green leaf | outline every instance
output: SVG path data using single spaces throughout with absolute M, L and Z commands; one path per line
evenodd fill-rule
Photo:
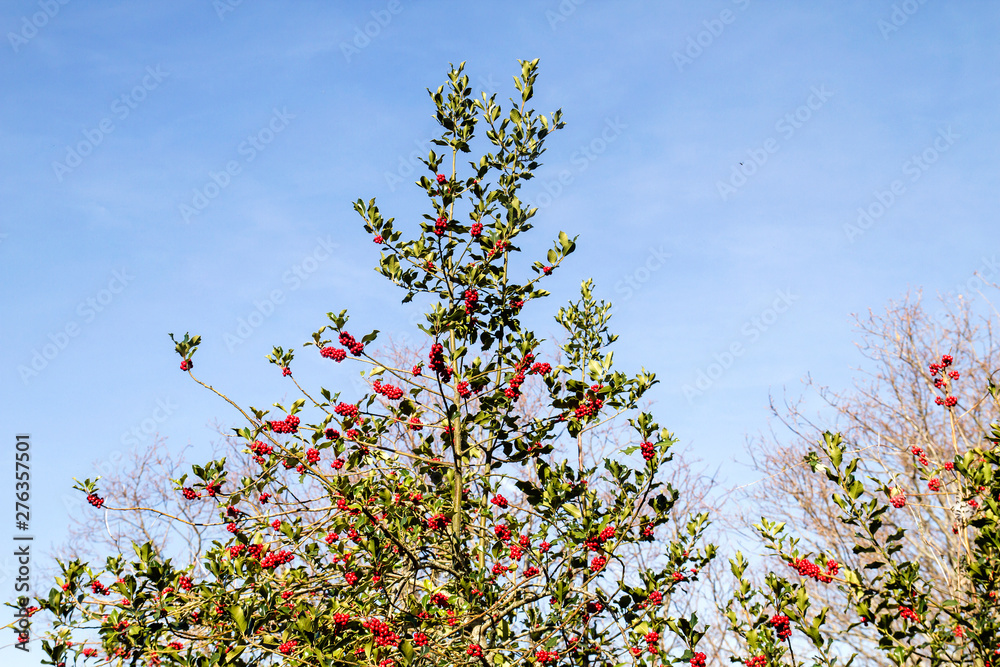
M 231 616 L 239 629 L 241 633 L 245 633 L 247 628 L 247 624 L 243 610 L 239 605 L 232 605 L 229 609 L 230 616 Z

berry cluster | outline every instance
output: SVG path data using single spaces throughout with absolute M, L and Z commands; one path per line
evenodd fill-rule
M 250 447 L 251 451 L 257 456 L 262 457 L 272 454 L 274 450 L 271 445 L 258 441 L 254 441 Z
M 456 390 L 461 398 L 469 398 L 472 393 L 469 382 L 463 380 L 456 385 Z
M 490 258 L 506 249 L 507 245 L 506 241 L 498 240 L 493 247 L 487 251 L 487 258 Z
M 939 396 L 935 398 L 935 403 L 946 407 L 951 408 L 957 405 L 957 397 L 952 396 L 941 397 Z
M 442 381 L 446 382 L 450 381 L 453 373 L 452 369 L 445 364 L 443 349 L 443 345 L 439 343 L 434 343 L 431 347 L 429 358 L 429 366 L 438 376 Z
M 942 355 L 940 363 L 931 363 L 929 366 L 929 373 L 935 378 L 934 383 L 935 388 L 946 391 L 946 396 L 943 397 L 939 396 L 935 397 L 935 403 L 950 409 L 957 405 L 957 397 L 950 395 L 950 387 L 952 382 L 956 381 L 960 378 L 960 374 L 956 371 L 952 371 L 945 373 L 945 369 L 949 367 L 953 362 L 953 357 L 950 355 Z
M 805 558 L 795 559 L 787 564 L 796 569 L 800 575 L 813 578 L 824 583 L 830 583 L 832 579 L 831 575 L 836 575 L 839 570 L 839 563 L 834 560 L 828 560 L 826 568 L 826 573 L 823 573 L 818 564 L 812 562 Z
M 418 431 L 422 430 L 423 426 L 422 422 L 418 416 L 414 415 L 409 419 L 408 426 L 411 431 Z
M 434 233 L 439 236 L 443 236 L 447 230 L 448 222 L 447 218 L 443 217 L 438 217 L 435 222 Z
M 379 380 L 375 380 L 372 385 L 373 391 L 386 397 L 391 400 L 399 400 L 404 394 L 402 389 L 393 385 L 383 385 Z
M 189 487 L 184 487 L 182 491 L 184 498 L 188 500 L 193 500 L 199 498 L 200 494 L 193 489 Z
M 507 541 L 511 539 L 511 532 L 509 528 L 506 524 L 500 524 L 495 527 L 494 531 L 497 538 L 503 541 Z
M 193 366 L 193 362 L 189 359 L 184 359 L 179 366 L 182 371 L 189 371 Z
M 904 491 L 897 487 L 893 489 L 892 494 L 890 498 L 890 502 L 893 507 L 898 509 L 904 507 L 906 503 L 906 496 Z
M 420 632 L 416 632 L 413 636 L 413 642 L 416 646 L 420 647 L 428 645 L 429 640 L 428 636 L 424 633 Z
M 470 656 L 479 658 L 483 656 L 482 647 L 477 644 L 470 644 L 467 649 L 467 654 Z
M 109 593 L 109 589 L 103 585 L 100 581 L 95 580 L 91 585 L 92 590 L 94 594 L 101 595 L 106 595 Z
M 538 568 L 534 566 L 530 566 L 524 570 L 524 577 L 529 578 L 535 576 L 540 572 Z
M 696 652 L 693 658 L 690 659 L 690 663 L 691 667 L 705 667 L 706 663 L 706 655 L 701 652 Z
M 471 314 L 475 309 L 479 298 L 477 290 L 471 288 L 465 290 L 463 296 L 465 304 L 465 309 L 467 314 Z
M 929 490 L 937 492 L 940 491 L 942 487 L 939 478 L 933 478 L 928 481 L 928 486 Z
M 320 460 L 320 453 L 317 449 L 313 448 L 309 448 L 306 453 L 308 462 L 314 464 Z
M 399 636 L 393 632 L 390 626 L 379 619 L 371 618 L 366 621 L 362 624 L 364 628 L 368 629 L 374 636 L 376 646 L 386 646 L 397 647 L 400 642 Z
M 919 618 L 913 610 L 914 609 L 900 605 L 899 610 L 899 614 L 902 618 L 907 619 L 913 622 L 919 622 Z
M 911 447 L 911 453 L 918 458 L 921 465 L 925 466 L 929 466 L 929 461 L 925 455 L 923 449 L 915 445 Z
M 344 349 L 328 346 L 321 349 L 320 353 L 322 357 L 332 359 L 339 363 L 345 359 L 347 354 Z
M 447 180 L 447 178 L 442 174 L 437 174 L 436 176 L 436 180 L 439 185 L 444 184 Z
M 279 550 L 281 551 L 268 553 L 260 562 L 261 567 L 266 568 L 275 568 L 281 565 L 292 561 L 294 557 L 291 553 L 284 550 Z
M 658 647 L 660 639 L 659 633 L 652 631 L 645 635 L 644 640 L 647 644 L 647 652 L 654 654 L 658 653 Z
M 942 371 L 953 364 L 953 355 L 942 355 L 940 363 L 931 363 L 929 366 L 929 371 L 932 376 L 935 376 Z
M 788 639 L 791 636 L 790 621 L 789 617 L 782 615 L 774 615 L 768 623 L 776 629 L 779 639 L 784 640 Z
M 603 556 L 599 556 L 591 562 L 590 567 L 591 571 L 596 573 L 604 568 L 607 563 L 607 559 Z
M 481 234 L 483 230 L 483 226 L 481 222 L 476 222 L 471 225 L 470 229 L 470 233 L 473 237 L 477 237 Z
M 578 420 L 582 420 L 596 416 L 603 406 L 604 400 L 596 394 L 602 387 L 602 385 L 593 385 L 590 389 L 591 394 L 583 399 L 574 412 L 574 417 Z
M 335 413 L 345 418 L 345 421 L 352 422 L 358 418 L 359 413 L 357 405 L 341 402 L 334 409 Z
M 339 336 L 339 342 L 351 352 L 355 356 L 359 356 L 363 353 L 364 347 L 360 342 L 356 341 L 352 335 L 346 332 L 341 332 Z
M 88 494 L 87 499 L 88 503 L 97 508 L 101 508 L 104 503 L 104 499 L 94 493 L 90 493 L 92 494 Z
M 495 563 L 492 568 L 492 573 L 499 576 L 506 573 L 510 570 L 509 566 L 505 565 L 501 563 Z
M 178 586 L 184 590 L 188 591 L 192 588 L 193 584 L 192 580 L 186 575 L 181 575 L 178 579 Z
M 524 357 L 514 368 L 514 374 L 509 383 L 509 385 L 504 391 L 505 397 L 516 400 L 521 396 L 520 388 L 525 380 L 525 371 L 530 365 L 534 357 L 533 353 L 528 352 Z
M 766 663 L 766 658 L 764 655 L 760 655 L 748 659 L 743 663 L 748 667 L 765 667 Z
M 274 433 L 287 434 L 296 433 L 301 420 L 296 415 L 288 415 L 283 421 L 269 421 L 268 424 Z
M 535 362 L 531 367 L 529 374 L 548 374 L 552 369 L 550 364 L 546 362 Z M 518 302 L 522 304 L 524 302 Z
M 439 513 L 434 515 L 427 520 L 427 527 L 431 530 L 444 530 L 448 524 L 447 516 Z
M 648 461 L 653 459 L 655 455 L 654 445 L 650 442 L 646 441 L 641 444 L 641 452 L 644 459 Z
M 279 652 L 284 655 L 288 655 L 293 652 L 297 644 L 297 640 L 289 640 L 280 644 L 278 647 Z
M 381 235 L 377 235 L 373 237 L 373 242 L 377 244 L 381 244 L 385 241 Z
M 543 663 L 553 662 L 558 660 L 558 653 L 555 651 L 538 650 L 535 655 L 535 659 L 537 663 Z
M 503 508 L 508 507 L 508 501 L 502 494 L 498 494 L 492 498 L 490 502 L 498 507 Z

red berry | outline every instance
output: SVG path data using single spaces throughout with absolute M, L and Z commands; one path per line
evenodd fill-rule
M 447 178 L 442 174 L 438 174 L 437 173 L 436 178 L 438 184 L 442 184 L 446 182 Z
M 329 346 L 321 349 L 320 354 L 325 358 L 332 359 L 338 363 L 342 361 L 346 358 L 346 351 L 342 349 Z
M 193 367 L 193 363 L 190 359 L 186 359 L 181 362 L 180 367 L 181 371 L 187 371 Z

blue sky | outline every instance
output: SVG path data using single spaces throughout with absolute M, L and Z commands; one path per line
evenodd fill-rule
M 526 315 L 542 336 L 558 333 L 551 316 L 591 276 L 601 297 L 616 302 L 617 360 L 631 373 L 644 366 L 658 374 L 656 414 L 692 454 L 721 465 L 726 483 L 745 482 L 743 440 L 767 425 L 768 392 L 795 391 L 805 374 L 836 387 L 847 386 L 858 363 L 850 317 L 920 286 L 930 295 L 961 290 L 977 271 L 996 278 L 998 55 L 998 4 L 986 2 L 709 2 L 651 3 L 630 1 L 262 3 L 194 0 L 167 3 L 64 0 L 10 1 L 0 7 L 0 152 L 0 243 L 3 439 L 26 432 L 33 436 L 33 525 L 39 553 L 63 534 L 72 478 L 94 476 L 94 461 L 107 461 L 156 430 L 174 446 L 205 447 L 215 437 L 212 420 L 235 423 L 238 415 L 181 374 L 167 332 L 203 335 L 197 371 L 242 404 L 266 406 L 285 395 L 286 386 L 263 358 L 274 344 L 298 348 L 331 310 L 349 309 L 357 328 L 416 336 L 398 292 L 372 271 L 378 252 L 351 209 L 351 201 L 377 197 L 384 213 L 401 220 L 422 214 L 422 193 L 413 185 L 414 156 L 436 132 L 426 91 L 443 83 L 449 62 L 465 61 L 474 87 L 510 96 L 518 58 L 541 59 L 535 109 L 563 109 L 568 127 L 552 136 L 538 178 L 524 193 L 540 209 L 531 252 L 545 247 L 561 229 L 580 236 L 577 251 L 549 284 L 553 295 Z M 315 364 L 302 370 L 305 382 L 351 385 L 349 376 Z M 12 588 L 7 560 L 0 587 Z M 13 493 L 6 473 L 0 493 Z

